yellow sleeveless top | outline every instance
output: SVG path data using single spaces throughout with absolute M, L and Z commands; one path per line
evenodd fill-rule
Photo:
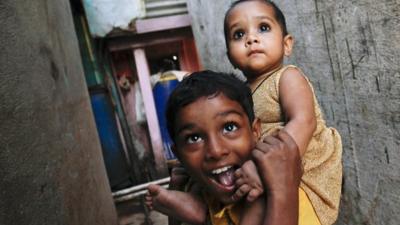
M 209 216 L 208 220 L 206 224 L 213 225 L 239 225 L 240 219 L 240 214 L 242 207 L 239 203 L 221 208 L 219 202 L 215 199 L 210 197 L 204 196 L 207 204 L 209 212 Z M 299 212 L 298 225 L 321 225 L 315 212 L 305 192 L 299 187 Z
M 342 164 L 341 160 L 342 152 L 342 145 L 339 133 L 333 128 L 327 127 L 317 100 L 314 93 L 314 108 L 317 121 L 317 125 L 310 142 L 302 158 L 302 164 L 304 172 L 300 186 L 305 192 L 310 200 L 320 221 L 324 225 L 333 224 L 337 218 L 341 192 L 342 172 Z M 262 136 L 265 136 L 277 129 L 283 128 L 286 122 L 285 117 L 280 106 L 279 97 L 279 83 L 281 75 L 287 68 L 296 68 L 300 71 L 296 66 L 290 65 L 281 68 L 271 73 L 262 76 L 252 83 L 252 85 L 255 115 L 261 119 Z M 307 77 L 303 75 L 310 85 L 313 93 L 313 88 Z

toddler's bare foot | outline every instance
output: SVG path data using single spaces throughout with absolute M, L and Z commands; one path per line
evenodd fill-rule
M 235 182 L 238 188 L 235 193 L 232 197 L 234 200 L 238 200 L 247 195 L 246 200 L 247 198 L 247 201 L 251 202 L 255 201 L 258 197 L 262 195 L 264 191 L 263 186 L 257 171 L 257 168 L 253 161 L 249 160 L 243 164 L 241 168 L 240 168 L 235 171 L 235 176 L 236 180 Z
M 145 197 L 145 202 L 147 206 L 150 210 L 155 210 L 165 214 L 170 215 L 170 211 L 169 208 L 175 203 L 171 202 L 176 200 L 173 195 L 169 190 L 167 190 L 160 186 L 155 184 L 150 184 L 148 187 L 148 192 Z
M 203 224 L 205 220 L 206 216 L 206 208 L 204 203 L 197 197 L 188 193 L 179 191 L 172 190 L 168 190 L 158 185 L 152 184 L 148 186 L 148 192 L 145 197 L 145 202 L 149 209 L 158 211 L 166 215 L 191 224 Z

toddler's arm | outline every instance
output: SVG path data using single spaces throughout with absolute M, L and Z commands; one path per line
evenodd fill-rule
M 186 191 L 188 186 L 190 187 L 191 182 L 190 181 L 190 177 L 185 168 L 181 166 L 180 162 L 178 161 L 176 165 L 172 168 L 171 173 L 171 177 L 168 190 L 184 191 L 182 192 Z M 181 221 L 176 218 L 172 216 L 168 216 L 168 224 L 171 225 L 181 225 L 182 223 Z
M 316 117 L 314 109 L 314 95 L 309 84 L 303 74 L 297 68 L 289 68 L 284 71 L 280 79 L 279 88 L 280 88 L 279 92 L 281 104 L 287 121 L 284 130 L 288 132 L 297 144 L 301 155 L 303 155 L 309 143 L 316 126 Z

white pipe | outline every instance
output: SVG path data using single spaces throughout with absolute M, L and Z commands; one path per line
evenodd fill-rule
M 147 189 L 147 187 L 151 184 L 156 184 L 160 185 L 171 182 L 170 181 L 170 177 L 166 177 L 168 178 L 165 178 L 153 181 L 135 186 L 128 188 L 112 193 L 112 195 L 114 198 L 126 195 L 137 192 L 143 189 Z M 143 191 L 148 191 L 146 190 L 145 190 Z
M 115 201 L 116 203 L 130 200 L 143 195 L 147 193 L 147 192 L 146 188 L 145 190 L 141 190 L 130 194 L 118 197 L 114 199 L 114 203 Z M 167 184 L 163 184 L 165 185 L 161 185 L 162 187 L 167 188 L 168 188 L 169 185 Z

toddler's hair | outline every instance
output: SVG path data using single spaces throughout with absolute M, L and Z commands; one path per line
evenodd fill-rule
M 242 81 L 237 78 L 233 75 L 229 74 L 215 72 L 208 70 L 193 73 L 181 81 L 170 95 L 168 100 L 166 110 L 167 128 L 171 138 L 175 143 L 175 126 L 178 119 L 179 111 L 184 107 L 194 102 L 201 97 L 214 97 L 221 94 L 234 101 L 238 102 L 246 113 L 251 124 L 254 120 L 255 116 L 254 115 L 252 95 L 249 87 Z

